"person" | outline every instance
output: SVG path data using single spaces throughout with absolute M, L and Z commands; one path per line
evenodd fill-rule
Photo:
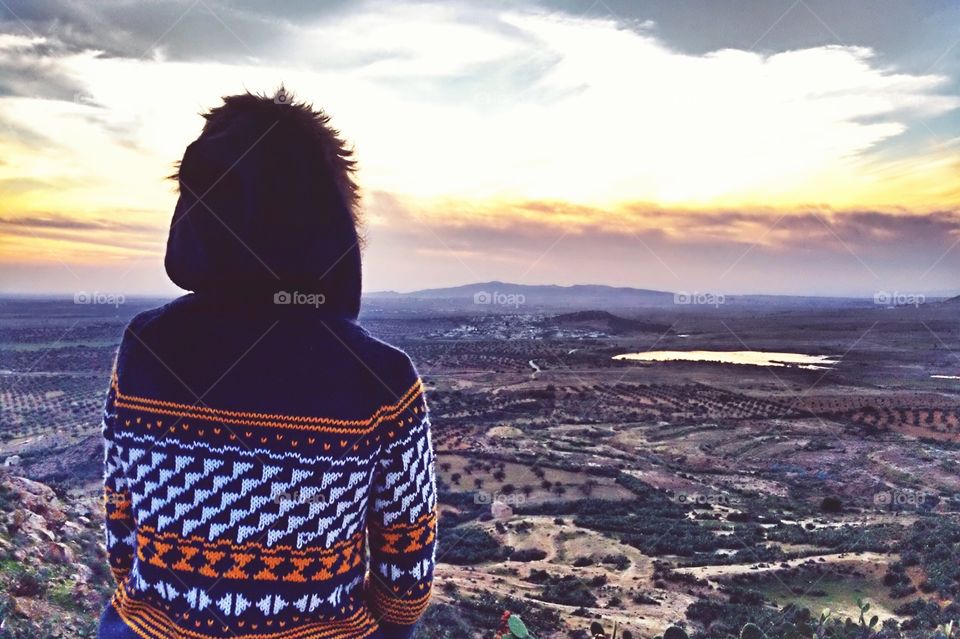
M 168 237 L 165 266 L 171 281 L 192 293 L 135 317 L 124 331 L 111 378 L 104 414 L 106 548 L 118 588 L 100 620 L 99 638 L 396 639 L 411 637 L 431 595 L 437 522 L 434 460 L 423 384 L 407 354 L 371 336 L 358 322 L 362 265 L 353 157 L 323 112 L 291 99 L 282 89 L 275 98 L 247 93 L 228 97 L 206 114 L 201 136 L 187 147 L 175 175 L 180 190 Z

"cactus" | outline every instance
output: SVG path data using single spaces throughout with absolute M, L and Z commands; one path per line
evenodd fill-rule
M 869 624 L 866 620 L 865 615 L 871 608 L 871 604 L 858 597 L 855 602 L 860 611 L 859 618 L 859 624 L 861 628 L 872 630 L 879 622 L 879 618 L 876 614 L 870 619 Z
M 508 621 L 509 630 L 516 639 L 528 639 L 530 636 L 526 626 L 518 615 L 511 615 Z
M 633 639 L 633 634 L 629 630 L 623 629 L 621 634 L 618 620 L 614 622 L 612 635 L 608 636 L 603 626 L 600 622 L 595 621 L 591 623 L 590 628 L 589 635 L 591 639 Z
M 536 639 L 529 631 L 519 616 L 506 610 L 501 618 L 500 626 L 494 639 Z

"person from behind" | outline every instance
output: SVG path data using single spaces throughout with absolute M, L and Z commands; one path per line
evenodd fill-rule
M 241 638 L 246 639 L 410 638 L 430 598 L 434 570 L 437 518 L 434 461 L 423 385 L 407 354 L 371 336 L 357 321 L 361 289 L 361 256 L 353 157 L 323 113 L 280 92 L 280 99 L 246 93 L 227 97 L 207 114 L 201 136 L 187 147 L 177 171 L 179 197 L 170 227 L 164 266 L 172 282 L 191 293 L 135 317 L 123 332 L 104 411 L 106 547 L 118 588 L 100 620 L 99 639 Z

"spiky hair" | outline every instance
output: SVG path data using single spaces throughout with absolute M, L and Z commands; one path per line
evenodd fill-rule
M 237 118 L 253 116 L 256 121 L 265 123 L 269 126 L 280 125 L 290 133 L 286 138 L 296 141 L 297 148 L 289 151 L 299 153 L 308 152 L 313 154 L 340 192 L 358 230 L 360 226 L 359 199 L 359 189 L 353 177 L 356 165 L 352 150 L 341 137 L 339 131 L 330 125 L 330 115 L 309 103 L 297 100 L 282 84 L 273 95 L 245 93 L 222 97 L 223 103 L 201 114 L 206 121 L 199 139 L 213 134 L 226 127 Z M 179 160 L 169 178 L 178 182 L 181 178 Z

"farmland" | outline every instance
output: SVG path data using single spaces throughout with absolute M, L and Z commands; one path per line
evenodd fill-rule
M 732 304 L 727 307 L 551 308 L 547 305 L 503 309 L 398 298 L 369 303 L 361 320 L 371 332 L 408 350 L 427 385 L 441 495 L 437 588 L 419 637 L 490 636 L 504 608 L 520 612 L 539 638 L 582 637 L 592 620 L 629 629 L 635 637 L 652 637 L 675 623 L 700 638 L 724 638 L 740 623 L 755 619 L 772 638 L 796 606 L 857 617 L 856 599 L 868 600 L 891 637 L 928 637 L 936 625 L 958 617 L 960 585 L 960 415 L 960 332 L 957 303 L 935 301 L 915 307 L 885 308 L 859 302 L 812 305 Z M 0 302 L 0 453 L 6 482 L 22 476 L 49 486 L 82 525 L 54 531 L 84 575 L 82 580 L 31 547 L 21 528 L 9 523 L 1 530 L 5 608 L 23 628 L 54 612 L 70 619 L 71 636 L 83 636 L 109 586 L 97 545 L 87 539 L 98 532 L 99 412 L 114 349 L 125 321 L 157 300 L 131 300 L 119 307 L 76 306 L 69 301 L 9 298 Z M 835 362 L 821 369 L 689 361 L 638 362 L 613 359 L 617 354 L 653 351 L 762 351 L 832 356 Z M 38 575 L 46 570 L 55 590 L 30 594 L 23 571 Z M 4 492 L 15 510 L 18 492 Z

